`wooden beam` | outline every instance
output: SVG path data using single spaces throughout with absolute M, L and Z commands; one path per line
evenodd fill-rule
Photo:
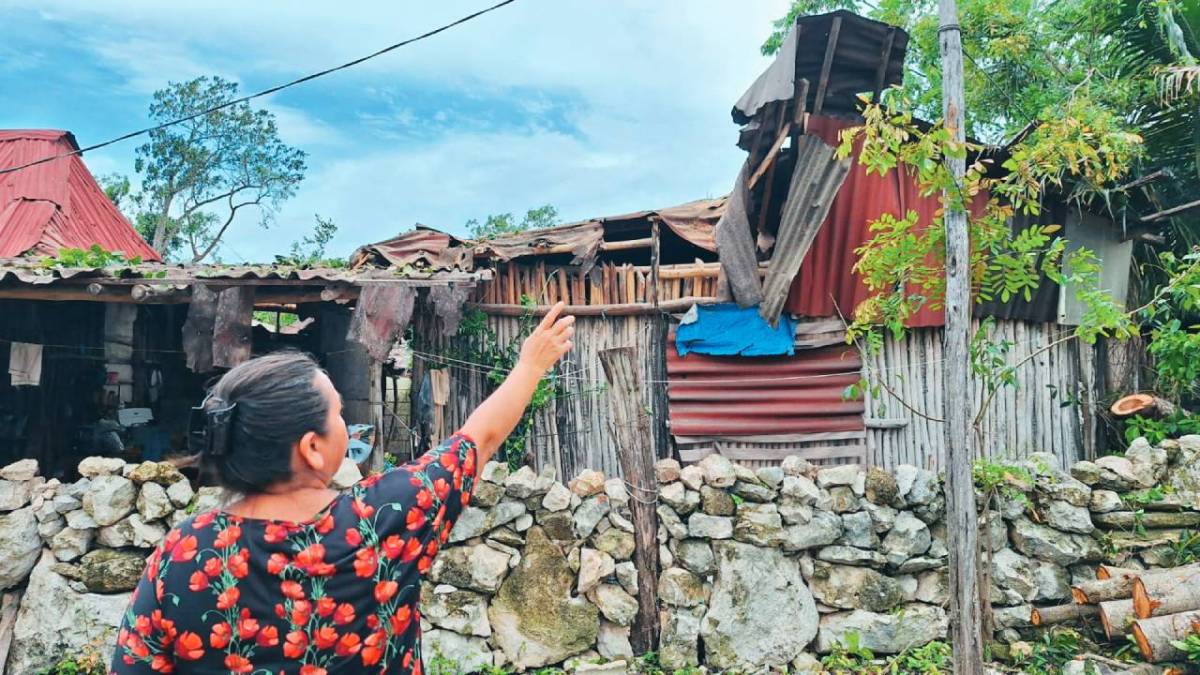
M 604 240 L 600 246 L 600 251 L 617 251 L 637 249 L 650 247 L 654 241 L 653 237 L 635 239 L 609 242 Z
M 788 137 L 792 127 L 790 122 L 782 123 L 781 129 L 772 144 L 769 148 L 766 156 L 749 179 L 747 185 L 747 190 L 752 190 L 758 182 L 768 170 L 774 167 L 784 140 Z
M 632 303 L 589 305 L 567 305 L 563 311 L 564 315 L 587 316 L 626 316 L 652 314 L 662 311 L 668 313 L 687 310 L 694 304 L 703 304 L 716 302 L 716 298 L 695 296 L 659 302 L 657 306 L 646 303 Z M 530 308 L 517 304 L 504 304 L 470 303 L 469 306 L 494 316 L 522 316 L 527 313 L 537 316 L 545 315 L 551 307 L 547 305 L 541 305 Z
M 124 278 L 108 277 L 76 277 L 56 279 L 53 285 L 84 286 L 94 283 L 106 286 L 129 286 L 143 284 L 193 286 L 199 284 L 215 287 L 246 286 L 294 286 L 320 288 L 335 284 L 343 284 L 363 287 L 368 286 L 399 286 L 423 288 L 433 286 L 474 286 L 480 281 L 491 279 L 490 269 L 477 272 L 457 274 L 437 278 L 412 276 L 404 277 L 358 277 L 341 280 L 317 279 L 231 278 L 211 278 L 191 276 L 137 277 Z
M 981 593 L 976 502 L 972 469 L 975 455 L 969 421 L 974 411 L 969 396 L 946 396 L 944 415 L 944 440 L 948 455 L 945 488 L 949 559 L 949 588 L 950 640 L 954 672 L 963 675 L 983 675 L 983 634 L 990 634 L 990 627 L 985 626 L 983 607 L 989 607 L 986 588 Z M 944 351 L 943 392 L 970 392 L 968 344 L 971 325 L 970 274 L 969 268 L 971 245 L 965 210 L 961 208 L 947 208 L 944 215 L 945 233 Z M 943 120 L 953 140 L 960 144 L 965 142 L 963 55 L 957 5 L 955 0 L 939 0 L 939 43 L 942 66 Z M 965 157 L 947 159 L 948 168 L 955 184 L 947 192 L 960 189 L 966 172 Z
M 1200 209 L 1200 200 L 1196 200 L 1145 216 L 1140 219 L 1141 222 L 1153 222 L 1181 214 L 1194 209 Z
M 650 419 L 642 404 L 644 391 L 640 375 L 640 361 L 635 347 L 619 347 L 600 351 L 599 356 L 609 388 L 609 401 L 612 414 L 612 429 L 624 478 L 630 489 L 630 504 L 635 540 L 634 562 L 638 573 L 638 611 L 630 636 L 636 653 L 645 653 L 656 650 L 659 632 L 659 617 L 657 601 L 658 552 L 656 503 L 658 490 L 654 471 L 655 453 L 650 441 L 651 435 Z
M 78 286 L 66 287 L 55 285 L 25 285 L 0 288 L 0 299 L 58 302 L 80 301 L 124 304 L 129 303 L 156 305 L 189 304 L 192 300 L 192 290 L 188 290 L 175 293 L 149 294 L 139 300 L 132 292 L 137 286 L 104 287 L 100 294 L 94 294 L 87 289 Z M 334 297 L 326 296 L 322 290 L 299 288 L 265 288 L 258 288 L 255 297 L 255 305 L 315 303 L 320 302 L 345 302 L 355 300 L 362 290 L 350 286 Z
M 895 36 L 896 26 L 890 27 L 880 55 L 880 61 L 876 75 L 876 83 L 874 89 L 873 103 L 878 104 L 885 80 Z
M 1137 178 L 1114 189 L 1114 191 L 1118 191 L 1122 192 L 1137 188 L 1170 176 L 1170 172 L 1165 169 L 1158 169 L 1158 170 Z
M 255 291 L 253 287 L 242 286 L 222 289 L 218 295 L 212 335 L 212 365 L 219 368 L 233 368 L 249 359 L 252 351 L 252 322 Z
M 837 16 L 833 20 L 826 46 L 826 50 L 814 102 L 813 115 L 819 115 L 822 111 L 832 65 L 836 50 L 841 24 L 841 17 Z

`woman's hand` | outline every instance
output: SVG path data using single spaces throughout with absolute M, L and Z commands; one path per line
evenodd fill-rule
M 566 303 L 560 301 L 550 310 L 539 324 L 525 340 L 520 351 L 519 362 L 533 368 L 540 373 L 545 373 L 564 355 L 572 349 L 575 316 L 568 316 L 559 318 Z
M 523 343 L 518 361 L 503 383 L 472 413 L 462 428 L 462 432 L 478 444 L 477 465 L 482 468 L 519 422 L 540 380 L 553 365 L 572 348 L 574 316 L 559 318 L 565 303 L 558 302 Z

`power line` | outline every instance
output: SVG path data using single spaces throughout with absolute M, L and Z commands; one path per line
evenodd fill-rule
M 388 46 L 370 54 L 331 68 L 326 69 L 240 98 L 229 101 L 199 112 L 154 126 L 131 132 L 115 138 L 69 152 L 47 157 L 14 167 L 0 169 L 0 175 L 17 172 L 24 169 L 91 151 L 191 120 L 232 106 L 275 93 L 284 89 L 352 67 L 402 47 L 431 37 L 512 3 L 517 0 L 502 0 L 496 4 L 414 37 Z

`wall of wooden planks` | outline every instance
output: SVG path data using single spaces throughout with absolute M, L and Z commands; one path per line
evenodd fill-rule
M 537 305 L 552 305 L 562 299 L 572 305 L 602 305 L 652 303 L 651 292 L 652 266 L 643 265 L 600 263 L 586 273 L 577 267 L 547 265 L 540 261 L 537 265 L 506 263 L 497 265 L 493 279 L 478 286 L 473 299 L 478 303 L 501 305 L 518 305 L 523 294 L 533 299 Z M 693 264 L 662 266 L 659 271 L 658 301 L 663 302 L 688 297 L 709 298 L 717 296 L 719 264 L 698 262 Z M 763 267 L 759 275 L 766 275 Z
M 1103 384 L 1097 382 L 1096 347 L 1072 340 L 1050 348 L 1016 370 L 1016 385 L 998 389 L 982 422 L 978 454 L 997 460 L 1019 459 L 1034 451 L 1055 454 L 1062 467 L 1096 456 L 1097 421 L 1091 411 L 1103 397 Z M 867 377 L 872 383 L 882 382 L 921 414 L 941 419 L 946 396 L 958 396 L 958 392 L 945 392 L 941 386 L 943 369 L 942 332 L 940 328 L 916 329 L 898 341 L 889 337 L 880 353 L 866 356 Z M 912 464 L 940 472 L 946 465 L 942 423 L 925 418 L 905 408 L 892 394 L 880 389 L 878 397 L 868 397 L 868 455 L 871 463 L 890 469 L 900 464 Z M 992 339 L 1012 343 L 1006 361 L 1014 364 L 1071 332 L 1070 326 L 997 320 Z M 987 394 L 983 382 L 972 374 L 970 396 L 977 411 Z
M 671 454 L 666 427 L 667 412 L 664 344 L 667 318 L 660 314 L 616 317 L 577 317 L 574 349 L 559 365 L 558 394 L 554 401 L 536 417 L 529 444 L 537 471 L 552 465 L 560 478 L 570 479 L 585 469 L 596 469 L 610 476 L 622 476 L 616 439 L 610 428 L 611 419 L 609 395 L 599 357 L 601 351 L 609 348 L 631 346 L 637 349 L 640 379 L 644 384 L 642 407 L 650 417 L 654 448 L 659 458 Z M 491 390 L 484 368 L 459 363 L 450 365 L 450 402 L 445 413 L 447 428 L 457 428 Z M 449 340 L 432 328 L 432 318 L 419 313 L 414 317 L 413 346 L 413 388 L 418 389 L 431 355 L 444 353 Z M 501 344 L 516 339 L 520 332 L 519 317 L 489 316 L 488 321 Z

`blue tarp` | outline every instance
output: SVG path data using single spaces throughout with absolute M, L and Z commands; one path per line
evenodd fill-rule
M 742 308 L 732 303 L 708 305 L 695 305 L 683 319 L 676 333 L 676 348 L 681 357 L 691 352 L 710 355 L 729 356 L 774 356 L 794 354 L 795 319 L 786 314 L 782 315 L 776 327 L 772 327 L 759 315 L 757 306 Z

